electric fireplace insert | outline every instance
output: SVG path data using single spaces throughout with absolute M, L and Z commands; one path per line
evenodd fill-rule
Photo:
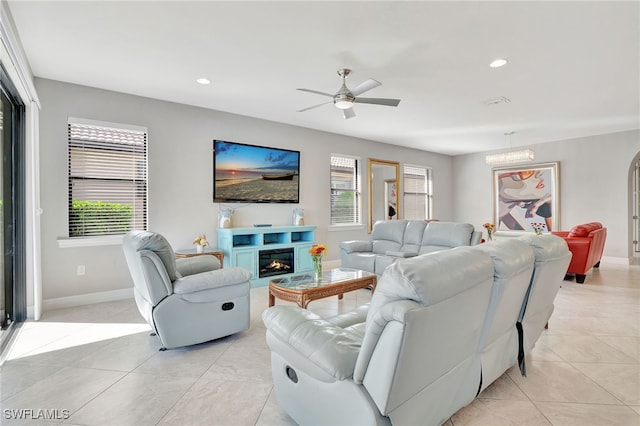
M 259 253 L 259 278 L 263 278 L 267 277 L 294 273 L 294 248 L 282 248 L 284 249 L 262 250 Z

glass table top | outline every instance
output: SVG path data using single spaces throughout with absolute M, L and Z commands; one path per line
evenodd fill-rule
M 319 282 L 315 282 L 313 272 L 297 274 L 281 278 L 276 278 L 270 279 L 271 283 L 280 287 L 298 290 L 302 290 L 308 288 L 313 288 L 341 283 L 372 276 L 376 274 L 360 270 L 345 268 L 337 268 L 323 271 L 322 280 Z

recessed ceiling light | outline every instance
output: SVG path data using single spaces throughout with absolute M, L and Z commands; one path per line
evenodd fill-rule
M 496 59 L 489 64 L 490 67 L 493 68 L 498 68 L 503 66 L 507 64 L 508 61 L 506 59 L 498 58 L 500 59 Z
M 209 79 L 205 78 L 199 78 L 195 81 L 200 84 L 203 85 L 207 85 L 211 83 L 211 81 Z

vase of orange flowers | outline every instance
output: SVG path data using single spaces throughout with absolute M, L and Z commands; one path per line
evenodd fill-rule
M 490 223 L 484 223 L 483 226 L 486 229 L 487 233 L 487 237 L 488 241 L 492 241 L 493 238 L 494 224 Z
M 311 255 L 314 267 L 314 281 L 318 283 L 322 281 L 322 258 L 327 249 L 326 245 L 320 244 L 314 244 L 309 250 L 310 255 Z

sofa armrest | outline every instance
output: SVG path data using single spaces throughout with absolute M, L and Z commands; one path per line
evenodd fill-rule
M 358 324 L 365 323 L 367 315 L 369 310 L 370 304 L 366 302 L 366 304 L 361 305 L 352 310 L 348 312 L 336 315 L 332 317 L 327 318 L 327 321 L 339 327 L 344 328 L 352 326 Z
M 176 279 L 173 283 L 173 293 L 178 294 L 186 294 L 206 290 L 239 284 L 247 282 L 248 283 L 252 276 L 251 272 L 245 268 L 235 267 L 234 268 L 220 269 L 187 276 Z
M 419 253 L 415 252 L 406 252 L 400 251 L 388 250 L 384 253 L 388 256 L 390 256 L 402 258 L 407 258 L 414 257 Z
M 179 275 L 183 277 L 209 271 L 216 270 L 221 268 L 220 261 L 214 256 L 206 255 L 204 256 L 194 256 L 186 258 L 182 258 L 176 259 L 176 269 Z
M 373 246 L 372 242 L 368 241 L 360 240 L 355 240 L 351 241 L 340 242 L 339 245 L 340 249 L 345 251 L 346 253 L 361 252 L 369 252 L 373 251 Z
M 330 323 L 317 315 L 305 309 L 291 306 L 274 306 L 263 312 L 262 319 L 268 331 L 274 337 L 327 373 L 338 380 L 343 380 L 352 377 L 355 364 L 362 340 L 356 334 Z
M 382 307 L 369 318 L 367 324 L 367 333 L 365 334 L 356 367 L 354 369 L 354 382 L 358 384 L 362 383 L 370 361 L 379 339 L 388 323 L 393 322 L 400 323 L 403 328 L 406 322 L 405 318 L 408 312 L 421 306 L 413 300 L 397 300 L 386 304 Z
M 568 237 L 569 231 L 552 231 L 551 234 L 556 236 L 564 238 Z

